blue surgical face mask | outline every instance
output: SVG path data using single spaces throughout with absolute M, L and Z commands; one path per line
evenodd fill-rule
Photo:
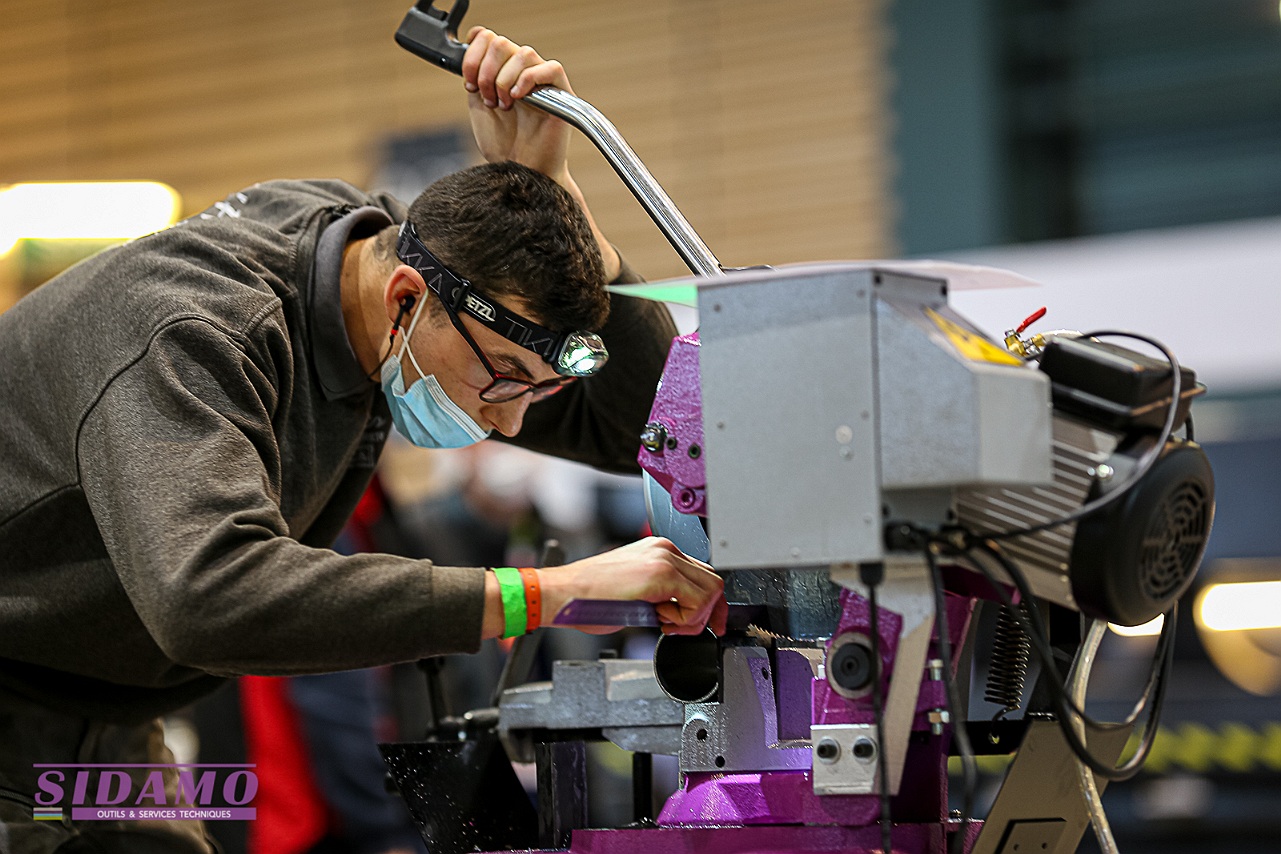
M 448 396 L 435 377 L 422 371 L 409 347 L 409 342 L 418 320 L 426 311 L 424 305 L 415 314 L 403 337 L 400 350 L 385 361 L 381 369 L 381 384 L 389 405 L 394 424 L 400 433 L 416 446 L 426 448 L 458 448 L 477 443 L 489 435 Z M 407 353 L 420 377 L 406 392 L 401 365 L 402 356 Z

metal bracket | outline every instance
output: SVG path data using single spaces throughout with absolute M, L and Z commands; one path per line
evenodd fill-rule
M 889 682 L 889 690 L 884 709 L 885 734 L 879 738 L 872 725 L 834 725 L 822 728 L 847 730 L 843 733 L 826 732 L 839 744 L 852 746 L 856 738 L 870 738 L 876 749 L 885 749 L 890 793 L 898 794 L 912 725 L 934 623 L 934 599 L 928 569 L 922 557 L 892 555 L 885 558 L 885 579 L 877 588 L 878 601 L 881 608 L 895 612 L 903 618 L 902 631 Z M 813 765 L 816 794 L 867 794 L 879 791 L 874 784 L 867 789 L 861 763 L 838 762 L 833 765 L 822 763 L 816 748 Z M 860 580 L 857 567 L 840 565 L 832 567 L 831 576 L 833 581 L 864 596 L 869 592 Z M 818 727 L 813 727 L 815 746 L 819 744 Z

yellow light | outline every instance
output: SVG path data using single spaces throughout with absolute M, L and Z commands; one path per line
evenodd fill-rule
M 1206 588 L 1199 598 L 1196 613 L 1198 623 L 1205 628 L 1216 631 L 1237 631 L 1281 628 L 1281 581 L 1264 581 L 1215 584 Z
M 158 182 L 112 182 L 20 183 L 0 190 L 0 255 L 7 254 L 20 239 L 125 240 L 141 236 L 166 227 L 176 221 L 180 212 L 180 197 L 172 187 Z
M 1125 637 L 1147 637 L 1159 635 L 1164 624 L 1164 615 L 1159 615 L 1152 620 L 1140 625 L 1131 627 L 1118 625 L 1109 623 L 1109 629 L 1117 635 Z

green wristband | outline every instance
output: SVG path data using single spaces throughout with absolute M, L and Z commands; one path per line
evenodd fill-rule
M 499 584 L 504 613 L 505 625 L 503 637 L 509 639 L 526 633 L 527 616 L 524 585 L 518 569 L 511 567 L 495 567 L 493 571 Z

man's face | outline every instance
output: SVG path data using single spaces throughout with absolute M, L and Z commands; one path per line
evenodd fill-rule
M 493 378 L 458 330 L 452 325 L 443 307 L 434 295 L 428 294 L 419 304 L 432 313 L 417 325 L 409 345 L 423 370 L 433 374 L 449 397 L 485 430 L 495 430 L 505 436 L 515 436 L 520 430 L 525 413 L 533 399 L 529 393 L 503 403 L 491 403 L 481 400 L 480 393 L 493 382 Z M 535 384 L 559 378 L 553 368 L 537 355 L 494 332 L 463 313 L 461 323 L 497 372 Z M 503 304 L 512 311 L 528 316 L 528 306 L 522 299 L 504 296 Z M 407 388 L 420 377 L 406 355 L 401 364 Z

